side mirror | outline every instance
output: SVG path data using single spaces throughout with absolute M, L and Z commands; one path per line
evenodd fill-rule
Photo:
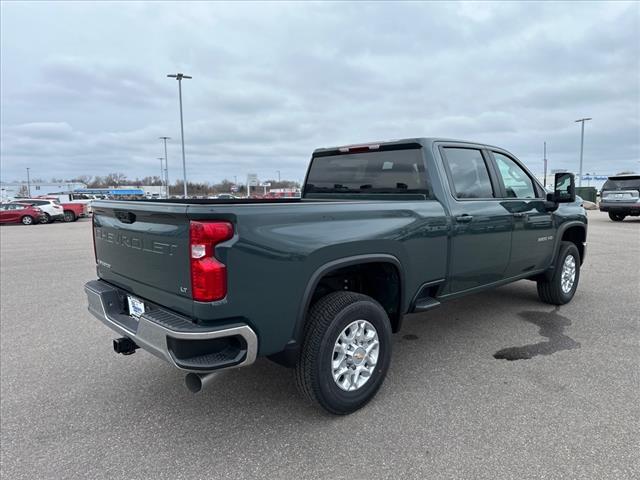
M 554 180 L 554 193 L 548 196 L 552 196 L 551 202 L 560 203 L 570 203 L 574 202 L 576 198 L 575 187 L 575 178 L 573 174 L 569 173 L 556 173 Z

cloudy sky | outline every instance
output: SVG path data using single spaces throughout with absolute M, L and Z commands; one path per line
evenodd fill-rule
M 156 174 L 163 151 L 158 136 L 169 135 L 169 167 L 172 180 L 180 173 L 179 124 L 177 81 L 167 78 L 166 73 L 184 72 L 194 77 L 183 82 L 187 167 L 189 179 L 214 181 L 255 172 L 263 179 L 277 177 L 302 180 L 311 150 L 317 147 L 417 136 L 442 136 L 492 143 L 511 150 L 535 172 L 542 172 L 542 144 L 547 140 L 550 168 L 577 170 L 580 139 L 578 117 L 594 117 L 586 126 L 584 171 L 608 174 L 640 168 L 640 3 L 353 3 L 176 3 L 1 2 L 1 180 L 22 180 L 29 165 L 33 176 L 46 179 L 123 172 L 133 178 Z

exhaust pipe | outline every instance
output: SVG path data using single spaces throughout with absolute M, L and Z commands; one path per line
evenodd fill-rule
M 113 339 L 113 347 L 115 352 L 121 354 L 126 355 L 130 355 L 134 353 L 139 347 L 134 341 L 127 337 L 121 337 L 123 338 Z
M 218 372 L 213 372 L 201 374 L 191 372 L 187 374 L 185 378 L 185 383 L 188 390 L 195 394 L 201 391 L 205 387 L 210 384 L 215 377 Z

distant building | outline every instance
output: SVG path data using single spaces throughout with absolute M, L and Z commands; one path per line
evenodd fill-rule
M 104 196 L 140 196 L 144 195 L 144 191 L 140 188 L 133 186 L 116 187 L 104 188 L 83 188 L 74 190 L 74 193 L 77 193 L 89 195 L 93 195 Z
M 144 185 L 136 186 L 126 185 L 128 186 L 121 186 L 117 187 L 113 186 L 105 188 L 89 188 L 85 187 L 74 191 L 77 193 L 81 193 L 91 195 L 96 195 L 117 196 L 121 195 L 132 196 L 136 196 L 159 197 L 164 195 L 165 190 L 164 186 L 148 186 Z
M 301 190 L 298 188 L 274 188 L 269 190 L 269 195 L 271 196 L 285 198 L 299 198 L 301 195 Z
M 586 173 L 582 177 L 582 187 L 595 187 L 597 191 L 601 190 L 608 177 L 607 175 L 591 174 Z M 563 173 L 567 170 L 555 170 L 547 173 L 546 183 L 545 188 L 549 191 L 553 190 L 554 173 Z M 541 183 L 544 183 L 544 177 L 542 173 L 535 175 Z M 579 183 L 578 174 L 575 174 L 575 181 L 577 187 Z
M 0 200 L 4 202 L 12 200 L 18 197 L 28 197 L 29 195 L 33 197 L 52 194 L 52 193 L 67 192 L 79 189 L 86 188 L 86 184 L 78 182 L 48 183 L 42 182 L 31 182 L 29 186 L 26 182 L 7 183 L 0 182 Z

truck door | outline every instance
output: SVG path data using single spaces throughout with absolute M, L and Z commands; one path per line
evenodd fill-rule
M 495 282 L 503 279 L 509 261 L 513 223 L 513 216 L 502 203 L 500 198 L 497 177 L 487 151 L 480 147 L 451 144 L 442 144 L 440 150 L 445 170 L 448 178 L 449 202 L 452 219 L 452 233 L 449 263 L 449 293 L 459 292 Z
M 535 182 L 533 178 L 519 162 L 505 152 L 491 150 L 490 154 L 495 162 L 500 184 L 502 204 L 514 216 L 514 226 L 512 238 L 511 257 L 506 273 L 508 277 L 515 276 L 542 268 L 550 263 L 553 252 L 555 230 L 553 222 L 553 214 L 545 209 L 546 195 L 542 187 Z

